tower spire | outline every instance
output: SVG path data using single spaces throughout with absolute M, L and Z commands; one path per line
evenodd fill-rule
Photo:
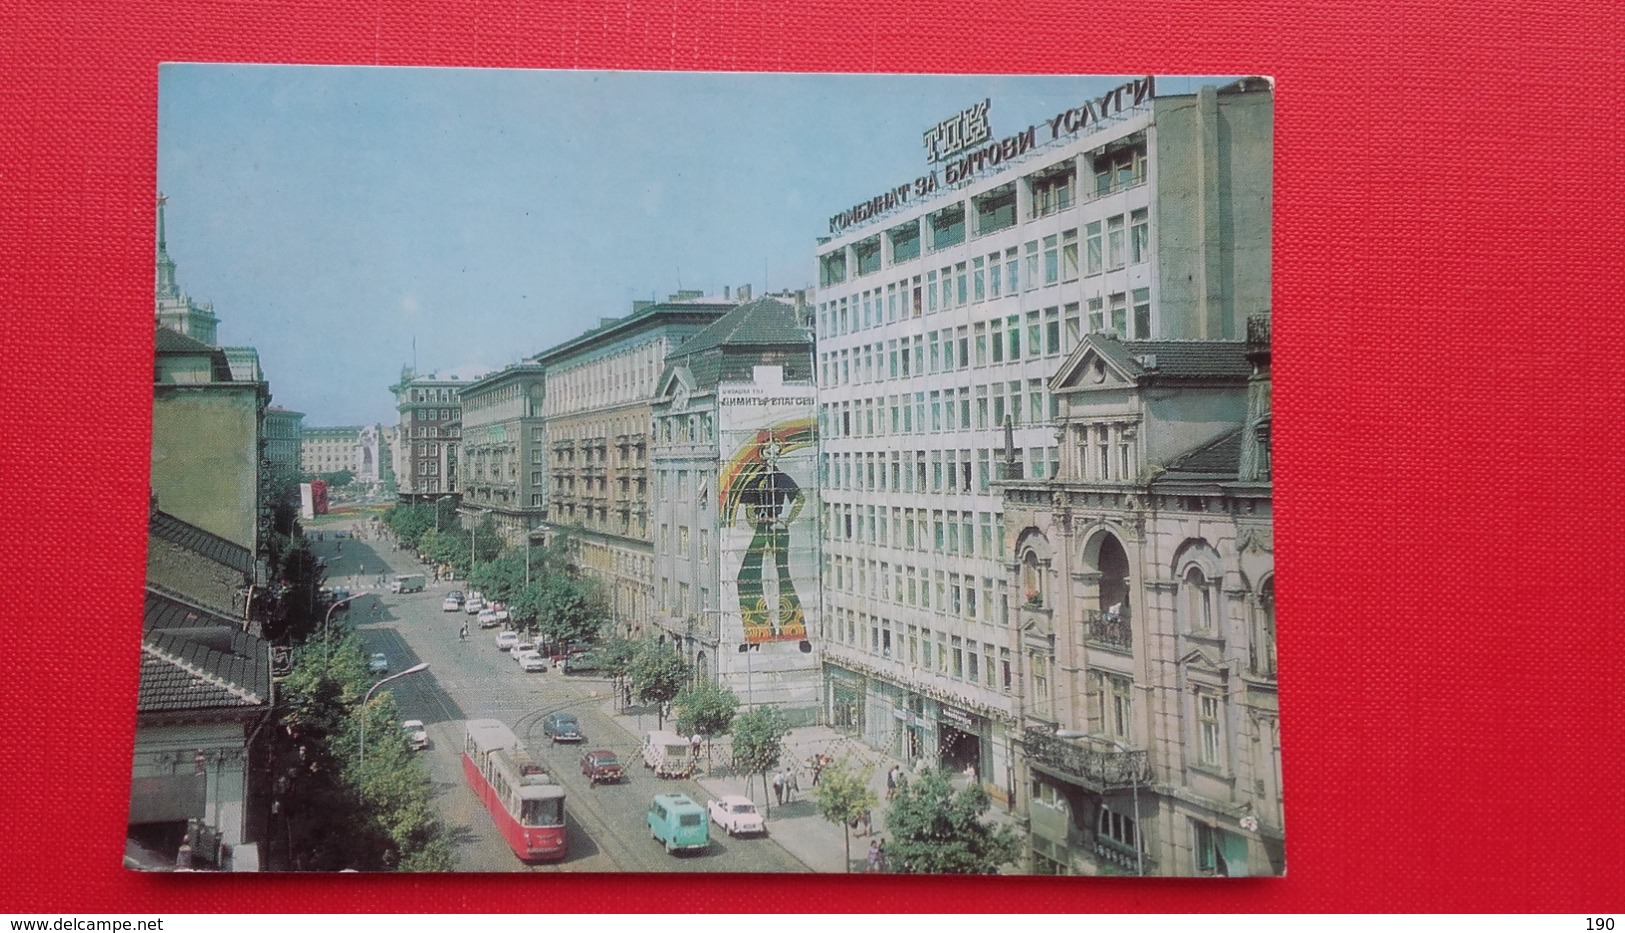
M 179 291 L 175 281 L 175 264 L 167 254 L 165 230 L 165 206 L 168 198 L 160 191 L 157 197 L 157 216 L 158 222 L 155 293 L 158 299 L 179 299 Z

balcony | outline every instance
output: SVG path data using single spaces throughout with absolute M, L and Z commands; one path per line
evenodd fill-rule
M 1103 612 L 1099 610 L 1085 610 L 1083 616 L 1084 640 L 1088 645 L 1102 648 L 1119 653 L 1132 654 L 1132 631 L 1129 619 L 1125 616 Z
M 1151 772 L 1147 750 L 1124 748 L 1111 741 L 1090 736 L 1078 738 L 1062 738 L 1044 728 L 1028 727 L 1022 741 L 1030 764 L 1035 769 L 1097 793 L 1151 783 Z

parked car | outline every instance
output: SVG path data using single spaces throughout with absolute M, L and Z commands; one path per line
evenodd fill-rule
M 389 663 L 386 655 L 382 653 L 373 653 L 370 657 L 368 663 L 369 672 L 376 675 L 386 674 L 389 670 Z
M 477 619 L 480 628 L 491 628 L 496 627 L 501 624 L 494 611 L 487 609 L 478 613 Z
M 565 674 L 597 672 L 600 668 L 596 656 L 592 651 L 580 654 L 570 653 L 565 656 L 562 663 L 562 669 Z
M 588 777 L 591 784 L 606 783 L 620 783 L 624 778 L 624 773 L 616 755 L 609 750 L 599 749 L 586 752 L 580 760 L 582 774 Z
M 519 651 L 514 652 L 518 665 L 526 672 L 545 672 L 548 667 L 547 661 L 534 651 Z
M 765 821 L 749 798 L 739 795 L 729 795 L 708 801 L 707 806 L 711 819 L 731 836 L 748 833 L 766 833 Z
M 445 597 L 442 603 L 442 610 L 446 612 L 455 612 L 461 610 L 463 605 L 460 595 L 456 593 L 452 593 Z
M 518 642 L 518 637 L 517 633 L 510 631 L 505 631 L 498 634 L 495 640 L 498 650 L 506 652 L 511 650 Z
M 494 604 L 495 608 L 493 609 L 499 622 L 505 622 L 509 621 L 511 617 L 509 609 L 499 604 Z
M 531 638 L 527 635 L 521 633 L 519 642 L 515 646 L 514 650 L 517 652 L 533 652 L 536 648 L 535 644 Z
M 668 854 L 681 850 L 704 850 L 709 844 L 709 823 L 704 809 L 683 794 L 661 794 L 654 797 L 648 812 L 647 821 L 653 838 L 664 846 Z
M 470 615 L 476 615 L 484 610 L 484 604 L 482 599 L 476 594 L 468 597 L 464 604 L 464 612 Z
M 402 722 L 402 728 L 411 749 L 416 750 L 423 750 L 427 748 L 429 743 L 425 725 L 421 720 L 412 719 Z
M 550 738 L 553 743 L 564 742 L 581 742 L 585 738 L 581 731 L 576 717 L 572 714 L 562 712 L 550 714 L 542 720 L 544 734 Z

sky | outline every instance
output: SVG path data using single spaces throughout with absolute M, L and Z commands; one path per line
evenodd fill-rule
M 166 196 L 166 243 L 181 289 L 214 307 L 220 345 L 257 347 L 276 405 L 304 412 L 307 427 L 396 421 L 392 386 L 403 368 L 470 380 L 539 353 L 631 311 L 633 300 L 665 298 L 682 288 L 713 294 L 748 283 L 756 294 L 813 285 L 815 245 L 834 214 L 927 173 L 924 131 L 986 98 L 994 140 L 1012 135 L 1123 83 L 1126 77 L 809 75 L 204 65 L 163 65 L 159 85 L 158 190 Z M 1158 78 L 1158 93 L 1183 93 L 1216 79 Z

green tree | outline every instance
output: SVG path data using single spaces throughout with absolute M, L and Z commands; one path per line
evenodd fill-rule
M 543 637 L 556 645 L 589 642 L 596 638 L 608 613 L 607 600 L 598 581 L 550 572 L 543 580 L 536 598 L 538 625 Z
M 618 704 L 624 691 L 624 685 L 631 680 L 632 665 L 638 650 L 638 643 L 618 634 L 609 637 L 595 647 L 594 652 L 599 669 L 610 675 L 613 685 L 617 692 Z
M 399 713 L 392 695 L 382 691 L 363 709 L 360 702 L 374 682 L 367 672 L 360 641 L 348 632 L 330 645 L 316 640 L 298 652 L 292 672 L 280 683 L 278 721 L 270 731 L 273 781 L 278 813 L 285 822 L 278 834 L 288 844 L 291 868 L 309 870 L 449 870 L 453 865 L 453 851 L 431 805 L 431 785 L 416 758 L 411 755 L 398 724 Z M 366 757 L 362 766 L 360 750 L 362 716 L 366 722 Z
M 843 831 L 847 871 L 851 866 L 850 843 L 850 829 L 878 804 L 878 796 L 870 783 L 873 776 L 872 765 L 854 770 L 845 758 L 821 769 L 814 793 L 814 798 L 820 814 L 825 820 L 839 824 Z
M 784 752 L 784 740 L 789 731 L 788 723 L 776 706 L 759 706 L 737 716 L 732 725 L 733 768 L 748 776 L 760 774 L 763 782 L 764 811 L 771 812 L 768 803 L 768 772 L 779 764 Z
M 886 822 L 892 840 L 888 845 L 888 867 L 897 872 L 915 874 L 994 874 L 1019 856 L 1019 842 L 1012 828 L 990 826 L 983 818 L 990 805 L 989 797 L 978 783 L 955 790 L 946 771 L 934 769 L 907 779 L 896 788 Z
M 673 699 L 678 731 L 686 735 L 698 733 L 708 741 L 717 736 L 727 734 L 735 717 L 740 701 L 733 691 L 703 679 L 681 692 Z
M 510 550 L 502 553 L 494 559 L 479 564 L 469 578 L 470 585 L 490 598 L 510 604 L 525 587 L 524 553 Z
M 317 478 L 323 480 L 331 488 L 341 488 L 349 485 L 354 480 L 354 473 L 349 470 L 341 470 L 333 472 L 317 474 Z
M 660 729 L 664 727 L 664 706 L 675 698 L 686 686 L 691 676 L 688 662 L 669 645 L 647 642 L 639 648 L 631 663 L 631 676 L 640 701 L 657 703 L 657 719 Z

